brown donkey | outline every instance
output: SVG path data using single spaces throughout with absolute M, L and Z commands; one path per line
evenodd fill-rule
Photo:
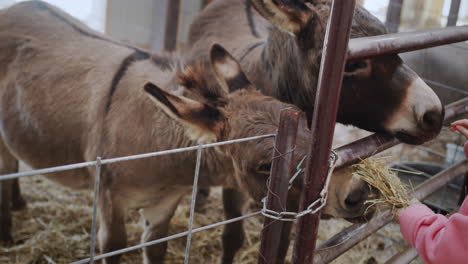
M 282 101 L 293 104 L 308 113 L 312 113 L 313 109 L 325 31 L 331 4 L 331 0 L 214 0 L 201 13 L 192 24 L 189 37 L 188 57 L 198 60 L 208 58 L 207 46 L 211 43 L 220 43 L 237 58 L 250 79 L 264 94 L 273 96 Z M 350 124 L 369 131 L 390 133 L 406 143 L 420 144 L 435 137 L 442 127 L 443 108 L 438 96 L 413 71 L 404 64 L 398 55 L 387 55 L 378 58 L 348 62 L 346 66 L 338 116 L 338 122 Z M 361 6 L 356 6 L 351 32 L 351 38 L 379 35 L 387 33 L 384 25 Z
M 119 43 L 91 30 L 58 9 L 41 1 L 21 3 L 0 12 L 0 174 L 17 172 L 17 160 L 22 160 L 35 169 L 93 160 L 98 156 L 109 158 L 190 146 L 205 142 L 221 141 L 273 133 L 277 130 L 281 110 L 292 106 L 262 94 L 249 82 L 237 61 L 217 44 L 210 49 L 210 59 L 205 63 L 185 64 L 175 57 L 151 55 L 138 49 Z M 150 241 L 167 235 L 170 220 L 181 198 L 191 188 L 196 156 L 191 152 L 111 164 L 103 167 L 99 203 L 100 228 L 98 236 L 102 252 L 109 252 L 126 246 L 127 238 L 124 220 L 125 211 L 130 208 L 142 209 L 145 224 L 142 241 Z M 264 196 L 273 152 L 273 137 L 203 150 L 200 183 L 202 187 L 223 186 L 239 193 L 246 192 L 258 202 Z M 323 213 L 334 216 L 352 218 L 362 215 L 369 187 L 346 172 L 333 176 L 330 199 Z M 93 184 L 94 168 L 48 174 L 48 178 L 71 188 L 89 188 Z M 11 217 L 12 181 L 0 181 L 2 188 L 0 219 L 0 240 L 11 240 Z M 162 263 L 167 243 L 144 248 L 145 263 Z M 297 136 L 301 143 L 296 152 L 295 163 L 299 162 L 306 152 L 307 131 L 303 131 Z M 235 248 L 225 254 L 227 260 L 231 259 L 242 236 L 232 241 Z M 119 256 L 107 258 L 107 263 L 118 263 Z

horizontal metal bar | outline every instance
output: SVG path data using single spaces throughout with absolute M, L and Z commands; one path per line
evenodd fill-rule
M 186 236 L 189 234 L 189 230 L 163 238 L 147 242 L 133 246 L 114 251 L 99 255 L 94 257 L 94 261 L 99 260 L 113 256 L 123 254 L 132 251 L 164 242 L 172 240 Z M 252 213 L 220 222 L 194 229 L 193 229 L 191 233 L 195 233 L 203 231 L 231 223 L 239 221 L 256 216 L 261 215 L 261 211 L 257 211 Z M 83 264 L 91 262 L 90 258 L 86 258 L 72 263 L 70 264 Z
M 454 102 L 450 104 L 445 107 L 445 112 L 444 125 L 448 125 L 462 114 L 463 114 L 468 112 L 468 97 L 455 102 Z
M 425 152 L 441 158 L 446 158 L 446 155 L 442 153 L 438 152 L 426 147 L 422 146 L 416 146 L 416 149 L 418 149 Z
M 344 234 L 339 233 L 323 243 L 316 252 L 316 257 L 314 264 L 328 263 L 335 259 L 346 251 L 378 230 L 393 220 L 393 216 L 390 210 L 386 210 L 381 213 L 373 217 L 369 222 L 362 224 L 356 224 L 346 229 Z M 416 187 L 410 197 L 411 198 L 415 198 L 419 200 L 423 200 L 437 190 L 459 177 L 465 174 L 468 170 L 468 161 L 465 160 L 443 171 Z
M 384 134 L 374 134 L 371 135 L 336 149 L 335 150 L 339 157 L 337 164 L 336 169 L 340 169 L 346 167 L 378 153 L 383 151 L 389 148 L 401 143 L 401 142 L 392 136 Z
M 204 149 L 219 146 L 249 141 L 272 137 L 276 137 L 276 134 L 267 134 L 265 135 L 245 138 L 213 143 L 206 144 L 199 146 L 194 146 L 182 148 L 149 153 L 134 155 L 123 157 L 104 159 L 101 161 L 101 165 L 127 161 L 147 158 L 178 153 L 182 152 L 193 151 L 197 150 L 200 147 Z M 95 166 L 97 161 L 89 161 L 91 162 L 86 162 L 54 167 L 30 171 L 10 174 L 0 175 L 0 181 L 5 180 L 29 176 L 37 175 L 41 175 L 58 172 L 71 170 L 88 167 Z
M 418 253 L 417 253 L 416 249 L 411 246 L 410 246 L 405 249 L 405 250 L 394 256 L 385 263 L 386 264 L 407 264 L 409 263 L 418 257 Z
M 452 27 L 420 31 L 400 33 L 375 36 L 352 39 L 350 40 L 348 54 L 348 60 L 355 60 L 374 57 L 389 54 L 399 53 L 411 51 L 438 46 L 464 41 L 468 40 L 468 26 L 460 26 L 456 27 Z
M 411 167 L 404 164 L 395 164 L 397 165 L 401 168 L 410 172 L 411 172 L 415 173 L 414 177 L 420 176 L 426 178 L 426 180 L 431 178 L 434 176 L 419 170 Z M 451 183 L 447 185 L 447 186 L 458 191 L 460 188 L 459 186 L 453 183 Z
M 432 80 L 425 78 L 423 78 L 424 81 L 430 85 L 439 87 L 440 88 L 452 91 L 460 94 L 467 95 L 468 95 L 468 92 L 464 90 L 454 87 L 448 85 Z

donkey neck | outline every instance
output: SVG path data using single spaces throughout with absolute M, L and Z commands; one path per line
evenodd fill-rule
M 146 83 L 151 82 L 175 94 L 182 95 L 183 91 L 175 81 L 175 72 L 177 67 L 162 67 L 150 59 L 135 62 L 129 66 L 114 94 L 112 104 L 107 115 L 106 121 L 107 133 L 106 137 L 109 142 L 105 145 L 108 152 L 122 156 L 188 147 L 197 145 L 197 143 L 189 139 L 186 135 L 184 127 L 175 121 L 158 108 L 145 92 L 143 88 Z M 231 158 L 212 148 L 207 148 L 202 151 L 200 184 L 207 186 L 219 185 L 224 183 L 224 177 L 229 176 L 233 170 Z M 196 152 L 190 151 L 174 154 L 178 158 L 162 158 L 155 161 L 163 165 L 167 170 L 179 174 L 181 184 L 191 183 L 196 161 Z M 151 168 L 146 171 L 155 171 Z M 148 164 L 149 167 L 154 165 Z M 179 168 L 186 167 L 186 169 Z
M 263 46 L 259 47 L 257 52 L 253 53 L 252 56 L 246 56 L 246 60 L 245 64 L 249 65 L 250 72 L 250 76 L 255 84 L 264 94 L 272 96 L 284 102 L 296 105 L 302 110 L 308 112 L 312 112 L 315 98 L 319 66 L 312 63 L 309 57 L 309 53 L 300 50 L 294 37 L 273 27 L 268 34 L 267 42 Z

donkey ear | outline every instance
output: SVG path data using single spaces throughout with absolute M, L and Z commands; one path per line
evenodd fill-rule
M 250 0 L 256 10 L 266 19 L 282 31 L 290 33 L 295 35 L 300 32 L 303 27 L 314 14 L 310 8 L 306 4 L 302 3 L 305 1 L 289 0 Z M 313 5 L 317 0 L 312 1 L 310 0 L 305 2 L 311 2 Z
M 186 134 L 190 139 L 200 143 L 206 143 L 218 141 L 221 138 L 224 131 L 226 119 L 222 111 L 217 108 L 182 96 L 178 96 L 164 90 L 151 83 L 147 83 L 144 87 L 144 90 L 149 94 L 151 99 L 155 102 L 157 106 L 161 109 L 170 117 L 182 125 L 185 129 Z
M 226 51 L 223 47 L 218 44 L 214 44 L 211 49 L 211 63 L 216 77 L 222 86 L 226 88 L 230 92 L 232 92 L 241 89 L 245 89 L 251 86 L 251 84 L 242 70 L 240 65 L 235 58 Z

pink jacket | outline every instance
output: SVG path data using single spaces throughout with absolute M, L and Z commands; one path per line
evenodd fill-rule
M 459 212 L 454 214 L 448 218 L 440 214 L 436 214 L 426 206 L 421 204 L 413 205 L 403 210 L 399 215 L 400 229 L 404 237 L 412 246 L 416 248 L 420 256 L 429 264 L 468 264 L 468 198 L 466 198 L 460 208 Z M 465 156 L 468 152 L 468 142 L 465 145 Z

